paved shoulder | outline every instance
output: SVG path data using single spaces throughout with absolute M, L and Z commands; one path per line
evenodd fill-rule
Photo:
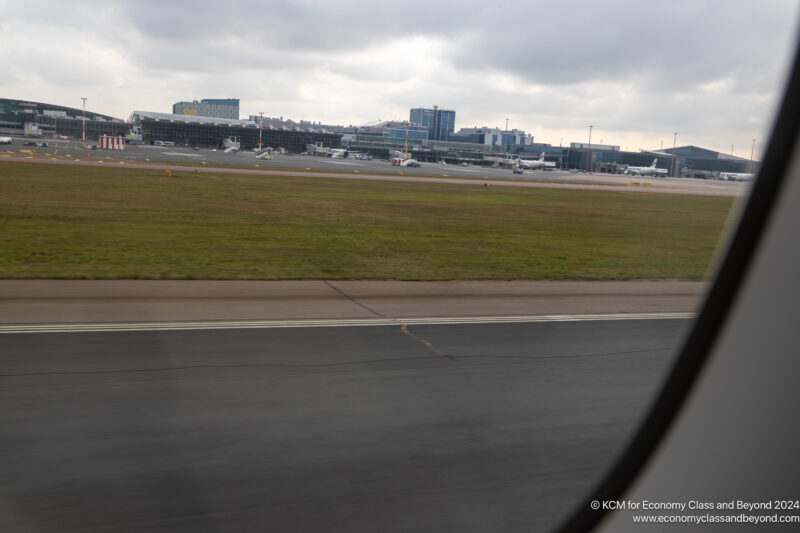
M 372 281 L 228 281 L 124 280 L 98 281 L 74 280 L 0 280 L 0 325 L 51 324 L 142 323 L 187 321 L 240 321 L 382 319 L 421 317 L 461 317 L 663 313 L 687 313 L 696 310 L 706 285 L 704 282 L 678 281 L 462 281 L 428 282 Z

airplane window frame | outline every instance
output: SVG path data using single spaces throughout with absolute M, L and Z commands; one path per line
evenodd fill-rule
M 591 508 L 590 502 L 620 500 L 646 466 L 692 391 L 718 339 L 756 255 L 760 240 L 769 222 L 772 210 L 787 180 L 786 176 L 800 131 L 800 39 L 797 44 L 785 84 L 782 100 L 776 115 L 763 161 L 733 235 L 697 317 L 684 341 L 683 346 L 661 389 L 635 433 L 599 484 L 580 501 L 575 511 L 556 529 L 557 533 L 574 533 L 591 531 L 607 517 L 610 510 Z

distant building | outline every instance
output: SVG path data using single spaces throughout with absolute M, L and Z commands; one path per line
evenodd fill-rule
M 663 149 L 663 152 L 680 156 L 685 157 L 708 159 L 722 159 L 738 161 L 749 161 L 747 160 L 733 155 L 715 151 L 691 145 L 679 147 Z
M 484 126 L 485 127 L 461 128 L 458 133 L 450 135 L 449 140 L 456 142 L 471 142 L 484 145 L 489 147 L 500 146 L 502 142 L 502 131 L 498 128 L 491 128 Z
M 533 140 L 532 136 L 528 135 L 522 130 L 512 129 L 514 130 L 508 130 L 503 132 L 501 138 L 503 146 L 518 146 L 531 144 Z
M 665 149 L 661 152 L 678 158 L 680 169 L 685 173 L 705 173 L 717 175 L 721 172 L 744 173 L 756 173 L 760 165 L 757 161 L 753 161 L 728 154 L 691 145 Z
M 395 121 L 385 121 L 380 123 L 363 127 L 358 127 L 355 132 L 359 135 L 366 136 L 376 136 L 388 138 L 426 140 L 428 139 L 428 130 L 425 126 L 415 123 Z
M 428 139 L 434 139 L 433 135 L 435 124 L 435 109 L 414 108 L 410 110 L 409 122 L 418 124 L 425 128 L 428 132 Z
M 228 139 L 233 138 L 234 142 L 239 142 L 242 149 L 256 148 L 261 140 L 262 145 L 273 147 L 282 147 L 291 152 L 300 152 L 306 149 L 306 145 L 321 143 L 325 146 L 340 146 L 342 134 L 303 130 L 298 127 L 289 128 L 285 126 L 275 127 L 267 123 L 266 118 L 263 123 L 250 120 L 243 120 L 141 111 L 133 111 L 128 121 L 130 128 L 140 133 L 141 141 L 147 144 L 158 142 L 171 142 L 178 146 L 222 147 Z
M 51 137 L 57 135 L 66 135 L 77 139 L 81 139 L 85 127 L 87 141 L 96 139 L 103 135 L 122 136 L 129 134 L 129 125 L 120 119 L 86 110 L 84 123 L 84 114 L 82 109 L 44 103 L 13 99 L 0 99 L 0 135 L 15 135 L 37 137 Z
M 588 143 L 570 143 L 570 149 L 588 149 L 604 151 L 620 151 L 620 146 L 614 145 L 608 145 L 592 143 L 590 146 Z
M 451 142 L 466 143 L 486 145 L 485 143 L 486 135 L 483 131 L 478 132 L 474 131 L 466 131 L 471 129 L 462 128 L 458 133 L 449 134 L 448 140 Z
M 239 120 L 239 99 L 204 99 L 199 102 L 198 101 L 188 102 L 178 102 L 173 105 L 173 114 L 194 116 L 211 117 Z
M 428 129 L 428 140 L 447 141 L 449 137 L 455 130 L 455 117 L 456 111 L 440 109 L 434 105 L 432 109 L 424 108 L 411 108 L 409 120 L 412 123 L 418 124 Z
M 448 140 L 455 142 L 461 142 L 482 144 L 489 147 L 505 149 L 510 149 L 515 146 L 521 146 L 530 145 L 533 141 L 532 136 L 528 135 L 522 130 L 502 130 L 498 128 L 480 127 L 473 128 L 461 128 L 458 133 L 449 134 Z

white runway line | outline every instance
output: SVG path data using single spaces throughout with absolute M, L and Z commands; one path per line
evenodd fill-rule
M 204 158 L 205 156 L 198 154 L 179 152 L 162 152 L 163 154 L 168 155 L 173 155 L 190 157 L 199 158 Z
M 242 329 L 341 327 L 435 325 L 522 323 L 593 321 L 643 320 L 664 319 L 694 319 L 695 313 L 637 313 L 631 314 L 544 315 L 528 316 L 439 317 L 407 318 L 322 319 L 296 320 L 223 321 L 124 323 L 16 325 L 0 326 L 0 334 L 27 333 L 111 332 L 210 330 Z

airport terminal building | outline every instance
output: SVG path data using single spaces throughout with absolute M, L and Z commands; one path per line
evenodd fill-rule
M 262 146 L 276 148 L 281 147 L 291 152 L 303 152 L 307 144 L 321 143 L 325 146 L 340 146 L 342 134 L 309 130 L 269 127 L 250 120 L 227 119 L 142 111 L 134 111 L 129 118 L 128 124 L 134 134 L 145 144 L 151 144 L 155 141 L 172 142 L 179 146 L 194 146 L 210 148 L 220 148 L 226 139 L 231 139 L 240 143 L 243 150 L 258 147 L 260 135 Z
M 82 137 L 84 118 L 83 110 L 74 108 L 45 103 L 11 99 L 0 99 L 0 134 L 6 134 L 33 137 L 52 137 L 57 135 L 68 136 L 78 139 Z M 131 126 L 120 119 L 97 113 L 86 111 L 85 116 L 86 139 L 96 139 L 103 135 L 116 136 L 124 136 L 128 134 Z

